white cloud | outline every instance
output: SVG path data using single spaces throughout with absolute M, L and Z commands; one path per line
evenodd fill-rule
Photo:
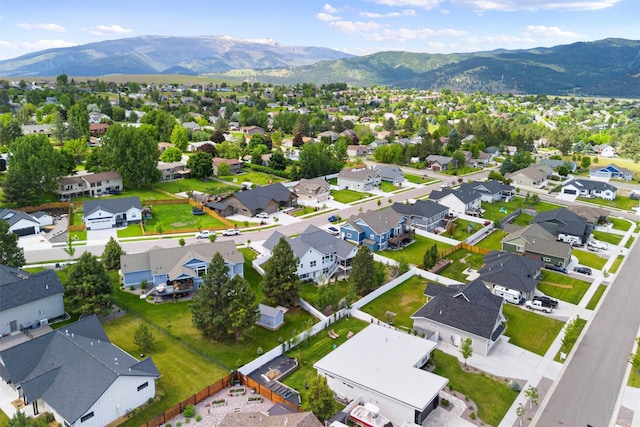
M 486 11 L 504 11 L 508 12 L 525 10 L 529 11 L 546 10 L 571 11 L 588 11 L 599 10 L 611 7 L 623 0 L 452 0 L 452 2 L 460 6 L 472 9 L 479 12 Z
M 533 25 L 529 25 L 523 30 L 524 34 L 532 36 L 534 35 L 539 38 L 539 37 L 543 37 L 555 39 L 561 38 L 570 39 L 579 39 L 587 37 L 581 34 L 570 31 L 563 30 L 556 26 Z
M 319 20 L 328 22 L 340 20 L 341 18 L 338 16 L 333 15 L 320 12 L 321 13 L 317 13 L 316 16 Z
M 408 6 L 417 7 L 428 10 L 434 9 L 438 7 L 445 0 L 368 0 L 376 3 L 385 5 L 393 7 L 401 7 Z
M 406 9 L 400 12 L 391 12 L 383 14 L 382 13 L 366 12 L 360 12 L 361 16 L 369 18 L 392 18 L 410 16 L 415 16 L 416 14 L 415 10 L 411 9 Z
M 89 28 L 89 32 L 94 35 L 102 35 L 123 34 L 127 34 L 133 32 L 133 30 L 124 28 L 122 26 L 113 24 L 115 25 L 99 25 L 90 29 Z
M 337 9 L 329 4 L 328 3 L 323 6 L 323 10 L 328 13 L 330 14 L 334 14 L 338 12 L 338 9 Z
M 357 21 L 335 21 L 330 23 L 330 26 L 336 28 L 340 31 L 345 33 L 352 34 L 358 32 L 367 32 L 377 30 L 381 28 L 381 25 L 375 22 L 371 21 L 367 22 Z
M 67 41 L 59 39 L 49 39 L 47 40 L 40 40 L 33 42 L 27 42 L 21 43 L 21 47 L 25 50 L 32 51 L 37 51 L 46 49 L 67 47 L 76 46 L 77 43 Z
M 63 26 L 53 23 L 32 24 L 28 23 L 19 23 L 17 27 L 27 30 L 38 30 L 58 32 L 64 32 L 67 30 Z
M 467 31 L 451 29 L 434 30 L 429 28 L 413 29 L 399 28 L 401 29 L 384 29 L 383 31 L 370 34 L 367 38 L 378 42 L 382 41 L 405 42 L 412 40 L 423 40 L 432 37 L 462 37 L 468 35 Z

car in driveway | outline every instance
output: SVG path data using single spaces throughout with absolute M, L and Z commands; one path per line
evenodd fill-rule
M 588 276 L 592 275 L 592 271 L 591 268 L 582 266 L 576 266 L 578 267 L 574 267 L 573 271 L 581 274 L 590 275 Z
M 608 244 L 604 242 L 598 241 L 594 239 L 590 240 L 589 239 L 588 246 L 589 248 L 593 248 L 605 250 L 608 250 Z
M 256 215 L 256 218 L 260 218 L 265 219 L 269 218 L 269 216 L 267 212 L 261 212 Z
M 551 264 L 545 264 L 544 263 L 543 268 L 554 271 L 560 272 L 566 274 L 567 272 L 566 268 L 558 266 Z
M 538 295 L 533 297 L 533 301 L 540 301 L 544 305 L 552 308 L 556 308 L 558 304 L 558 300 L 556 299 L 551 298 L 547 296 L 542 296 Z
M 334 236 L 338 236 L 340 233 L 340 231 L 335 227 L 331 226 L 327 228 L 327 232 Z
M 221 233 L 225 236 L 230 236 L 239 235 L 240 233 L 241 232 L 237 229 L 228 229 Z

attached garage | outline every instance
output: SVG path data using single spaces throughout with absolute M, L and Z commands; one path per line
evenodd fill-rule
M 32 235 L 36 234 L 36 230 L 35 227 L 31 226 L 31 227 L 22 228 L 20 229 L 16 229 L 12 230 L 13 233 L 19 236 L 23 236 Z
M 113 224 L 112 218 L 98 218 L 96 219 L 87 219 L 86 226 L 88 230 L 92 230 L 107 229 L 112 228 Z

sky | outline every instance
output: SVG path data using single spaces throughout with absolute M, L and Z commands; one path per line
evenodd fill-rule
M 640 0 L 354 0 L 350 1 L 282 0 L 126 0 L 62 0 L 58 2 L 47 0 L 3 0 L 0 9 L 0 59 L 9 59 L 40 50 L 145 35 L 193 36 L 228 36 L 245 39 L 270 39 L 282 45 L 326 47 L 356 55 L 363 55 L 388 50 L 432 53 L 448 53 L 543 47 L 615 37 L 640 40 Z

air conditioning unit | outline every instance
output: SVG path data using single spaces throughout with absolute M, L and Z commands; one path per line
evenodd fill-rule
M 40 326 L 43 326 L 48 325 L 48 320 L 46 317 L 45 319 L 41 319 L 40 322 Z

